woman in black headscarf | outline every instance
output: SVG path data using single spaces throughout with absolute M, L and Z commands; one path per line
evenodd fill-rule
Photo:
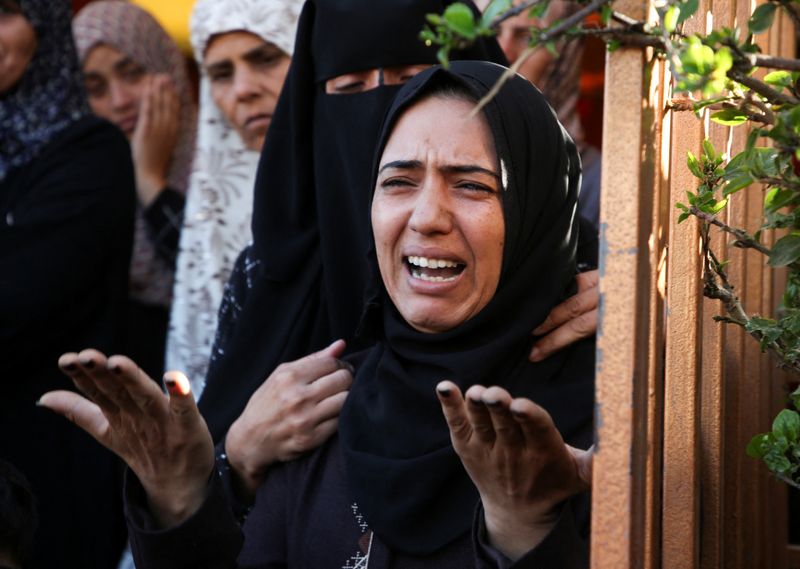
M 168 376 L 169 402 L 149 382 L 124 371 L 132 362 L 88 352 L 63 357 L 61 363 L 87 393 L 116 401 L 125 417 L 110 416 L 102 402 L 75 418 L 89 429 L 108 418 L 113 435 L 99 437 L 123 455 L 141 482 L 130 476 L 127 494 L 132 544 L 138 567 L 287 567 L 291 569 L 333 567 L 584 567 L 585 551 L 564 500 L 588 485 L 588 455 L 563 444 L 587 445 L 591 440 L 594 360 L 593 342 L 581 342 L 543 363 L 530 363 L 525 331 L 537 326 L 574 285 L 576 204 L 580 175 L 578 151 L 541 94 L 520 76 L 509 81 L 478 117 L 468 117 L 477 100 L 489 91 L 505 69 L 485 62 L 456 62 L 450 72 L 434 67 L 408 82 L 392 106 L 379 141 L 372 207 L 372 284 L 365 325 L 377 342 L 362 361 L 340 420 L 340 435 L 304 459 L 272 468 L 241 533 L 222 498 L 218 476 L 207 477 L 213 463 L 211 439 L 188 392 L 186 377 Z M 167 494 L 152 469 L 164 447 L 195 458 L 182 463 L 200 465 L 182 495 Z M 158 415 L 169 428 L 156 437 L 137 429 Z M 42 401 L 62 411 L 79 400 L 50 393 Z M 95 369 L 123 370 L 115 387 Z
M 400 86 L 384 84 L 357 94 L 333 94 L 326 92 L 326 82 L 342 75 L 371 70 L 436 64 L 436 48 L 425 46 L 418 38 L 427 13 L 443 11 L 448 0 L 394 0 L 377 6 L 369 0 L 312 0 L 305 4 L 300 20 L 292 64 L 264 148 L 256 182 L 253 224 L 253 243 L 240 257 L 228 286 L 231 293 L 223 301 L 217 338 L 200 407 L 215 439 L 220 440 L 254 391 L 278 365 L 321 349 L 337 338 L 347 339 L 351 351 L 360 347 L 354 336 L 360 316 L 366 276 L 363 262 L 368 235 L 365 212 L 369 202 L 369 167 L 382 117 Z M 457 58 L 506 62 L 496 41 L 481 41 Z
M 0 241 L 0 456 L 16 465 L 30 481 L 38 500 L 40 526 L 36 537 L 34 567 L 111 567 L 119 554 L 124 533 L 118 496 L 119 479 L 115 485 L 116 460 L 78 429 L 64 424 L 33 405 L 43 391 L 63 386 L 63 379 L 53 363 L 61 352 L 90 344 L 117 350 L 132 242 L 134 199 L 133 173 L 128 146 L 122 134 L 113 126 L 92 116 L 82 88 L 83 83 L 70 31 L 70 4 L 65 0 L 0 0 Z

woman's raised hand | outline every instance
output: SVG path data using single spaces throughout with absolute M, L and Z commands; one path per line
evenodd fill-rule
M 177 93 L 168 76 L 164 74 L 159 74 L 149 78 L 142 99 L 137 123 L 131 141 L 136 177 L 137 194 L 141 204 L 146 208 L 166 186 L 168 171 L 171 164 L 179 133 L 180 102 Z
M 534 335 L 543 336 L 535 342 L 528 358 L 534 362 L 543 360 L 558 351 L 578 341 L 591 336 L 596 333 L 597 325 L 599 298 L 599 270 L 592 270 L 577 275 L 578 292 L 553 309 L 542 324 L 533 331 Z
M 471 386 L 463 397 L 458 387 L 450 381 L 443 381 L 437 387 L 437 392 L 451 435 L 452 443 L 466 470 L 480 493 L 489 541 L 513 561 L 540 543 L 554 526 L 559 516 L 561 502 L 591 486 L 592 451 L 583 451 L 566 445 L 548 413 L 530 400 L 522 398 L 512 399 L 508 392 L 499 387 Z
M 65 416 L 123 459 L 137 476 L 145 489 L 152 514 L 163 528 L 177 525 L 198 510 L 205 498 L 208 481 L 214 466 L 214 450 L 211 436 L 196 406 L 186 377 L 178 372 L 168 372 L 164 378 L 169 397 L 131 360 L 123 356 L 107 357 L 92 349 L 60 356 L 59 366 L 86 397 L 70 391 L 56 391 L 45 393 L 37 403 Z
M 233 423 L 226 437 L 226 453 L 237 480 L 239 489 L 248 499 L 253 497 L 269 466 L 275 462 L 292 460 L 320 445 L 336 431 L 340 412 L 353 379 L 352 366 L 338 359 L 345 350 L 345 342 L 339 339 L 325 349 L 298 360 L 280 365 L 251 397 L 242 415 Z

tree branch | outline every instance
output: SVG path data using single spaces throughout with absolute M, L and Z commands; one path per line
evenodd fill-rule
M 800 71 L 800 59 L 793 59 L 777 57 L 766 55 L 756 54 L 751 59 L 754 66 L 766 68 L 787 70 L 790 71 Z M 800 29 L 800 23 L 797 28 Z
M 747 87 L 764 97 L 771 102 L 775 103 L 791 105 L 799 105 L 800 101 L 794 97 L 781 93 L 777 91 L 765 83 L 732 68 L 727 74 L 729 78 Z
M 498 16 L 490 23 L 489 28 L 496 30 L 502 22 L 518 15 L 524 11 L 544 2 L 548 0 L 526 0 Z
M 542 44 L 550 41 L 559 36 L 572 27 L 580 23 L 586 17 L 596 11 L 605 4 L 608 4 L 610 0 L 595 0 L 571 15 L 556 26 L 550 29 L 539 37 L 539 43 Z
M 756 240 L 746 232 L 740 229 L 731 227 L 718 219 L 714 216 L 700 210 L 695 206 L 689 207 L 689 212 L 704 221 L 719 228 L 737 238 L 735 244 L 740 247 L 754 249 L 767 256 L 770 256 L 770 250 Z

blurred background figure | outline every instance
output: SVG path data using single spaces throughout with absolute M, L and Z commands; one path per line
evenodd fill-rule
M 559 118 L 578 146 L 581 155 L 583 175 L 579 209 L 582 217 L 594 225 L 596 231 L 599 226 L 600 151 L 586 139 L 582 118 L 578 111 L 581 94 L 581 80 L 584 45 L 582 41 L 557 43 L 558 57 L 543 48 L 537 50 L 519 67 L 519 72 L 540 89 L 557 113 Z M 530 28 L 534 26 L 548 26 L 571 15 L 581 7 L 578 3 L 552 0 L 545 15 L 540 19 L 530 17 L 527 10 L 501 23 L 497 38 L 511 65 L 525 53 L 531 39 Z M 482 8 L 489 3 L 484 1 Z M 597 112 L 603 112 L 601 106 Z
M 67 386 L 55 363 L 59 354 L 82 345 L 99 343 L 114 351 L 121 349 L 133 228 L 135 194 L 129 146 L 119 130 L 90 114 L 70 29 L 70 8 L 68 0 L 0 0 L 0 378 L 0 457 L 13 463 L 27 478 L 38 499 L 40 522 L 35 539 L 32 568 L 109 568 L 118 559 L 124 536 L 121 513 L 119 466 L 114 458 L 77 428 L 54 420 L 50 413 L 33 406 L 44 391 Z
M 225 285 L 238 255 L 251 239 L 251 222 L 255 176 L 260 154 L 289 66 L 302 0 L 198 0 L 191 17 L 191 39 L 196 60 L 201 69 L 199 130 L 196 155 L 181 238 L 166 357 L 167 369 L 183 370 L 193 382 L 192 389 L 196 397 L 201 395 L 217 323 L 217 314 Z
M 32 553 L 34 534 L 38 523 L 35 497 L 32 492 L 30 485 L 23 475 L 9 463 L 0 458 L 0 567 L 7 569 L 24 569 Z
M 123 352 L 134 358 L 151 377 L 160 377 L 163 371 L 167 328 L 179 236 L 195 145 L 196 129 L 196 111 L 186 71 L 186 63 L 176 44 L 150 14 L 133 4 L 118 0 L 104 0 L 91 3 L 78 13 L 73 22 L 73 31 L 84 73 L 89 102 L 94 113 L 116 124 L 130 140 L 135 169 L 136 186 L 139 205 L 130 275 L 130 297 L 126 340 Z

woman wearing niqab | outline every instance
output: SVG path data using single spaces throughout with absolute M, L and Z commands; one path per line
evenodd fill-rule
M 70 29 L 70 4 L 65 0 L 3 0 L 1 18 L 21 14 L 36 33 L 36 49 L 20 80 L 0 95 L 0 378 L 0 455 L 21 470 L 30 481 L 38 500 L 40 519 L 32 568 L 70 567 L 110 568 L 120 552 L 123 534 L 117 462 L 104 450 L 73 425 L 66 425 L 33 406 L 43 391 L 66 386 L 55 364 L 60 353 L 86 343 L 116 350 L 120 348 L 133 229 L 134 200 L 133 171 L 128 146 L 122 134 L 111 125 L 90 115 Z

